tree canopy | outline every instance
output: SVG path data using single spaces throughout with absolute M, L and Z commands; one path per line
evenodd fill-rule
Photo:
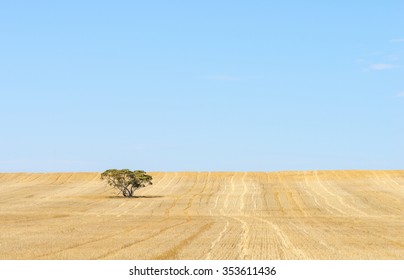
M 128 169 L 116 170 L 118 169 L 109 169 L 102 173 L 101 174 L 101 179 L 106 181 L 108 185 L 109 185 L 117 189 L 126 197 L 133 197 L 134 192 L 138 189 L 145 187 L 152 184 L 152 176 L 148 175 L 145 171 L 141 170 L 137 170 L 131 171 Z

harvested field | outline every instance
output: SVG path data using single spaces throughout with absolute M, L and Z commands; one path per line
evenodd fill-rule
M 404 259 L 404 171 L 299 171 L 293 172 L 246 173 L 216 172 L 151 173 L 154 185 L 137 191 L 138 198 L 129 199 L 120 197 L 100 179 L 100 173 L 0 173 L 0 259 L 228 259 Z

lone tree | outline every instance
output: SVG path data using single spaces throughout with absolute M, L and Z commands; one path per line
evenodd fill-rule
M 125 197 L 133 197 L 133 194 L 137 189 L 145 187 L 152 184 L 152 176 L 148 175 L 145 171 L 141 170 L 137 170 L 131 171 L 128 169 L 116 170 L 118 169 L 109 169 L 101 174 L 101 179 L 107 181 L 108 185 L 118 189 Z

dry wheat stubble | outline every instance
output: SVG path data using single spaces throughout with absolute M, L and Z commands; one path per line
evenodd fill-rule
M 155 185 L 138 191 L 138 197 L 133 199 L 119 198 L 101 182 L 98 173 L 26 173 L 0 174 L 0 259 L 404 259 L 404 171 L 297 171 L 293 172 L 251 172 L 245 173 L 215 172 L 152 173 Z

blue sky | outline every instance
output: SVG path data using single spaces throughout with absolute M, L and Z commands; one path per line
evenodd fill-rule
M 263 171 L 331 169 L 404 169 L 404 1 L 230 1 L 150 1 L 1 1 L 0 6 L 0 134 L 0 172 L 102 171 L 109 168 L 143 169 L 149 171 Z

